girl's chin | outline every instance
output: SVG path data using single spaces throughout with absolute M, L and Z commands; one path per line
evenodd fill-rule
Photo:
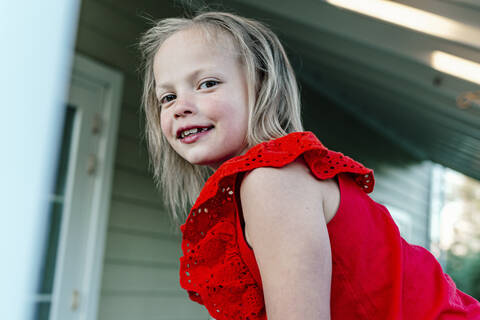
M 193 148 L 184 154 L 183 158 L 190 163 L 196 165 L 204 166 L 208 166 L 215 170 L 220 166 L 226 161 L 237 156 L 242 155 L 248 151 L 248 147 L 245 147 L 240 150 L 218 150 L 218 148 L 212 148 L 200 150 L 201 149 L 194 150 Z

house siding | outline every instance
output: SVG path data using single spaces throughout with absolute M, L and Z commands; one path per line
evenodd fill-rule
M 208 319 L 208 314 L 202 306 L 190 301 L 178 283 L 179 258 L 181 254 L 178 230 L 174 231 L 148 168 L 148 159 L 145 143 L 142 139 L 143 124 L 139 110 L 141 83 L 135 71 L 138 67 L 138 53 L 135 46 L 140 34 L 146 29 L 146 22 L 137 15 L 147 12 L 156 18 L 180 15 L 180 8 L 176 8 L 169 2 L 94 0 L 83 0 L 77 35 L 76 50 L 92 58 L 121 71 L 125 77 L 120 126 L 114 172 L 113 192 L 111 201 L 98 316 L 99 320 L 148 319 Z M 408 240 L 421 245 L 427 245 L 429 177 L 429 164 L 417 160 L 343 112 L 337 107 L 319 99 L 311 89 L 303 88 L 302 92 L 306 99 L 304 115 L 307 129 L 314 131 L 327 147 L 344 153 L 374 169 L 376 178 L 376 188 L 372 197 L 383 204 L 404 210 L 411 217 L 412 225 L 408 233 Z
M 202 306 L 189 300 L 186 293 L 179 285 L 179 258 L 181 254 L 179 233 L 173 227 L 165 210 L 159 193 L 156 189 L 151 174 L 148 170 L 148 156 L 144 140 L 142 138 L 143 127 L 140 110 L 141 83 L 137 73 L 139 55 L 135 46 L 141 33 L 146 30 L 146 21 L 138 16 L 145 12 L 152 14 L 157 18 L 175 15 L 179 15 L 179 11 L 171 6 L 161 6 L 144 1 L 133 1 L 83 0 L 80 15 L 76 45 L 76 51 L 121 71 L 125 77 L 122 107 L 117 148 L 115 159 L 114 177 L 101 286 L 101 293 L 97 320 L 124 320 L 139 319 L 143 320 L 178 319 L 187 320 L 208 319 L 208 314 Z

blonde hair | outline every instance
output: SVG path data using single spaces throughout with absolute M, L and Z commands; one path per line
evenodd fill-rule
M 260 22 L 224 12 L 203 12 L 191 18 L 169 18 L 158 21 L 142 35 L 139 45 L 142 56 L 141 70 L 143 77 L 142 107 L 146 117 L 145 133 L 155 180 L 158 187 L 162 189 L 165 201 L 171 212 L 173 220 L 177 224 L 186 217 L 188 208 L 193 204 L 207 178 L 213 172 L 207 167 L 194 165 L 181 158 L 168 143 L 161 130 L 159 103 L 155 93 L 155 83 L 153 71 L 153 62 L 155 54 L 166 39 L 176 32 L 200 26 L 206 32 L 213 31 L 217 34 L 226 34 L 230 37 L 239 53 L 240 59 L 246 70 L 249 116 L 248 123 L 247 142 L 249 148 L 259 143 L 283 136 L 291 132 L 303 130 L 301 121 L 299 92 L 294 73 L 287 56 L 278 38 L 270 29 Z M 180 217 L 178 211 L 184 212 Z

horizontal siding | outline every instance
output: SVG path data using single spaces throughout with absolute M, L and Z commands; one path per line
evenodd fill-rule
M 80 22 L 77 33 L 77 51 L 84 53 L 93 58 L 99 61 L 118 69 L 122 70 L 123 73 L 133 75 L 134 73 L 134 67 L 137 63 L 137 60 L 134 55 L 127 52 L 125 46 L 119 45 L 115 40 L 104 35 L 101 31 L 94 28 L 90 25 Z M 128 66 L 124 68 L 120 67 L 123 65 Z
M 124 109 L 128 109 L 132 112 L 139 112 L 140 107 L 141 103 L 140 99 L 142 88 L 141 82 L 136 75 L 132 74 L 126 74 L 124 80 L 124 84 L 128 89 L 124 91 L 123 100 L 124 105 Z
M 390 177 L 388 179 L 383 177 L 382 173 L 377 173 L 376 177 L 375 190 L 373 193 L 374 198 L 378 193 L 381 193 L 383 201 L 394 202 L 399 206 L 403 207 L 400 203 L 405 203 L 414 204 L 415 207 L 406 207 L 403 209 L 408 210 L 409 208 L 413 211 L 420 210 L 424 211 L 428 204 L 427 198 L 425 198 L 425 192 L 421 192 L 417 190 L 422 188 L 413 188 L 406 184 L 401 180 Z
M 193 302 L 186 304 L 180 306 L 178 302 L 180 298 L 175 295 L 158 295 L 154 292 L 144 295 L 137 295 L 133 294 L 123 295 L 103 295 L 101 307 L 99 313 L 99 319 L 106 320 L 132 319 L 145 320 L 204 320 L 208 319 L 208 315 L 204 312 L 203 307 Z
M 122 229 L 129 229 L 133 231 L 149 233 L 158 233 L 165 236 L 170 235 L 174 235 L 170 221 L 169 223 L 169 218 L 165 210 L 156 206 L 148 207 L 140 205 L 134 202 L 130 202 L 129 199 L 119 199 L 113 198 L 111 205 L 111 211 L 109 221 L 109 226 L 113 228 Z
M 119 136 L 117 147 L 117 152 L 115 161 L 117 168 L 123 168 L 127 170 L 133 170 L 138 172 L 138 174 L 145 175 L 151 177 L 151 175 L 148 170 L 148 153 L 146 147 L 138 139 L 134 139 L 122 136 Z
M 155 189 L 153 181 L 149 176 L 139 174 L 138 172 L 125 169 L 119 169 L 117 164 L 114 174 L 113 191 L 113 198 L 127 199 L 139 204 L 143 202 L 148 206 L 162 208 L 163 202 L 162 204 L 160 193 Z
M 102 283 L 102 291 L 111 294 L 119 294 L 123 292 L 152 292 L 156 291 L 161 292 L 168 292 L 175 293 L 178 295 L 184 295 L 185 293 L 178 288 L 175 292 L 172 288 L 178 287 L 179 276 L 178 271 L 167 267 L 162 268 L 155 266 L 150 266 L 146 265 L 142 266 L 132 265 L 124 265 L 111 263 L 105 266 L 105 276 Z M 158 272 L 158 269 L 163 269 L 162 272 Z M 122 279 L 122 281 L 118 281 L 118 279 Z
M 398 181 L 406 188 L 408 188 L 415 193 L 419 193 L 423 194 L 429 191 L 428 183 L 429 179 L 429 170 L 427 163 L 421 163 L 417 164 L 409 164 L 401 167 L 399 166 L 387 166 L 385 165 L 375 168 L 376 173 L 381 175 L 384 180 L 389 180 Z
M 156 190 L 151 174 L 148 169 L 148 155 L 143 136 L 143 124 L 140 111 L 141 82 L 137 73 L 139 55 L 136 46 L 139 36 L 147 27 L 145 21 L 140 15 L 144 12 L 161 14 L 155 17 L 178 15 L 180 10 L 164 2 L 115 0 L 83 0 L 81 9 L 75 50 L 124 73 L 124 88 L 120 121 L 108 231 L 102 278 L 98 320 L 165 319 L 179 319 L 186 320 L 209 319 L 205 308 L 189 300 L 186 292 L 179 287 L 178 275 L 180 251 L 180 239 L 179 230 L 173 226 L 162 202 L 160 193 Z
M 119 4 L 123 1 L 114 1 L 98 0 L 94 1 L 90 0 L 82 1 L 82 9 L 80 19 L 80 23 L 84 25 L 88 25 L 93 27 L 97 30 L 101 31 L 103 35 L 113 40 L 119 45 L 133 49 L 133 47 L 129 47 L 133 42 L 145 29 L 143 22 L 141 17 L 125 11 Z M 135 65 L 132 65 L 132 70 L 134 70 Z
M 180 255 L 180 249 L 178 239 L 160 234 L 155 233 L 138 232 L 128 229 L 109 228 L 109 236 L 107 240 L 107 252 L 104 259 L 120 261 L 123 260 L 132 262 L 137 261 L 142 262 L 162 264 L 176 264 Z
M 119 135 L 127 137 L 134 139 L 140 139 L 144 137 L 144 124 L 143 117 L 140 117 L 139 112 L 140 114 L 140 109 L 125 108 L 121 115 L 120 122 L 120 130 Z
M 412 243 L 426 247 L 429 247 L 429 228 L 430 190 L 429 192 L 431 165 L 428 161 L 404 167 L 396 167 L 386 166 L 376 171 L 376 183 L 375 190 L 372 194 L 373 199 L 383 204 L 389 209 L 393 207 L 405 212 L 409 216 L 410 224 L 408 231 L 400 229 L 406 240 Z

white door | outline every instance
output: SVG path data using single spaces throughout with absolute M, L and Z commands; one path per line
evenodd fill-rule
M 70 92 L 65 111 L 65 120 L 55 188 L 51 196 L 49 231 L 46 241 L 43 266 L 37 292 L 35 320 L 95 320 L 99 295 L 103 256 L 110 200 L 111 188 L 122 85 L 122 77 L 120 73 L 109 69 L 82 56 L 76 55 L 70 86 Z

